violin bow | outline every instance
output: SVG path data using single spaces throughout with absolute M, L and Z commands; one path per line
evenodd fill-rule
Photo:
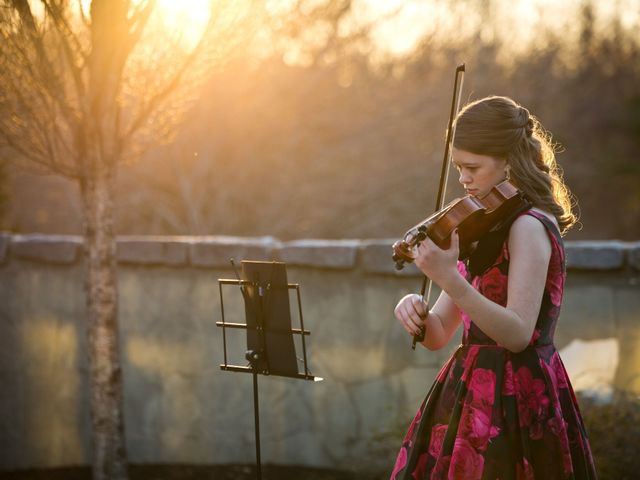
M 461 64 L 456 69 L 455 73 L 454 88 L 446 139 L 444 155 L 441 170 L 440 180 L 437 198 L 434 213 L 440 211 L 444 205 L 444 198 L 446 193 L 447 183 L 452 152 L 453 141 L 455 136 L 455 125 L 454 121 L 459 109 L 465 69 L 465 64 Z M 423 281 L 420 294 L 428 312 L 432 285 L 432 280 L 425 275 Z M 425 333 L 425 329 L 423 325 L 420 335 L 414 335 L 412 341 L 412 349 L 415 350 L 417 342 L 424 342 Z M 427 292 L 425 300 L 425 291 Z

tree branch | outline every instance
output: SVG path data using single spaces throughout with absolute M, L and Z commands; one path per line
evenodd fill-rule
M 77 91 L 77 96 L 78 104 L 80 104 L 80 100 L 85 94 L 85 87 L 82 78 L 82 67 L 75 64 L 77 60 L 73 53 L 79 55 L 81 63 L 86 63 L 88 55 L 84 50 L 78 39 L 73 33 L 59 5 L 53 4 L 49 1 L 43 0 L 46 11 L 50 14 L 53 20 L 53 26 L 58 33 L 62 46 L 62 48 L 72 75 Z M 72 42 L 75 48 L 72 51 L 69 41 Z
M 124 133 L 121 142 L 121 148 L 125 148 L 127 144 L 154 110 L 156 110 L 162 103 L 175 89 L 187 69 L 193 62 L 201 52 L 205 43 L 206 35 L 203 34 L 190 54 L 186 58 L 180 68 L 176 71 L 174 75 L 157 94 L 151 97 L 142 107 L 131 123 L 128 130 Z M 214 23 L 213 16 L 210 18 L 205 31 Z

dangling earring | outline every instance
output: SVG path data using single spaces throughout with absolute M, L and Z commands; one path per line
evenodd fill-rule
M 510 166 L 507 165 L 505 169 L 506 177 L 505 176 L 505 181 L 510 181 Z

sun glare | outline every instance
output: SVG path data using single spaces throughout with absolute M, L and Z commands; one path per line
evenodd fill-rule
M 167 30 L 180 38 L 185 47 L 192 47 L 200 39 L 209 20 L 211 13 L 212 0 L 158 0 L 156 6 L 157 12 L 162 17 L 162 21 Z

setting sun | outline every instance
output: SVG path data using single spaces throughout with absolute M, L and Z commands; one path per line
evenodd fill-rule
M 202 35 L 211 14 L 212 4 L 212 0 L 183 0 L 179 2 L 172 0 L 157 0 L 157 13 L 161 15 L 163 23 L 168 30 L 179 37 L 185 46 L 189 47 L 196 43 Z

